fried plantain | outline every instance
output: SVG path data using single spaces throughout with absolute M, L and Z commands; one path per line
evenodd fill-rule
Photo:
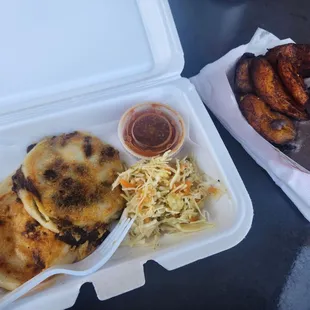
M 239 60 L 237 63 L 235 73 L 235 91 L 239 93 L 253 93 L 254 90 L 250 75 L 250 68 L 251 62 L 255 55 L 250 53 L 245 53 Z
M 298 74 L 298 70 L 296 66 L 294 66 L 290 60 L 279 53 L 278 58 L 278 62 L 277 66 L 279 75 L 283 83 L 286 87 L 289 93 L 290 93 L 297 103 L 304 107 L 309 100 L 309 98 L 303 78 Z
M 260 56 L 252 59 L 251 70 L 251 75 L 256 94 L 264 101 L 274 110 L 280 112 L 298 120 L 307 120 L 308 116 L 306 112 L 296 107 L 298 104 L 287 94 L 281 81 L 269 62 L 264 57 Z
M 275 69 L 277 66 L 278 56 L 281 54 L 290 60 L 293 66 L 297 68 L 299 74 L 304 78 L 310 77 L 310 44 L 300 44 L 291 43 L 283 45 L 274 47 L 267 52 L 265 56 L 266 58 L 272 65 Z
M 296 44 L 294 43 L 290 43 L 283 45 L 277 46 L 271 49 L 266 53 L 265 57 L 273 67 L 275 70 L 277 69 L 278 57 L 281 54 L 286 58 L 291 61 L 292 64 L 298 68 L 300 67 L 301 61 L 298 54 Z
M 260 134 L 267 140 L 272 143 L 279 145 L 285 144 L 295 139 L 296 135 L 296 130 L 294 124 L 288 117 L 277 112 L 272 111 L 268 105 L 264 101 L 258 97 L 252 94 L 248 94 L 241 98 L 240 104 L 240 108 L 244 116 L 250 125 Z

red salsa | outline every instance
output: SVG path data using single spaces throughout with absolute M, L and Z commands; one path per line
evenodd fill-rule
M 123 137 L 126 144 L 131 150 L 140 155 L 146 157 L 150 157 L 162 154 L 167 150 L 176 148 L 181 140 L 182 133 L 178 132 L 178 128 L 175 121 L 171 116 L 156 108 L 157 104 L 152 104 L 147 110 L 137 112 L 133 111 L 124 127 Z

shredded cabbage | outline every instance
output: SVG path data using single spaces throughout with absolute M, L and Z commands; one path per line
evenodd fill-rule
M 147 245 L 149 244 L 158 245 L 160 235 L 167 233 L 199 231 L 213 225 L 209 220 L 208 212 L 202 209 L 206 201 L 210 202 L 214 199 L 218 199 L 224 192 L 219 180 L 215 180 L 202 174 L 199 170 L 193 158 L 185 158 L 181 160 L 177 159 L 173 160 L 170 155 L 170 152 L 166 152 L 163 156 L 160 156 L 138 162 L 127 170 L 119 175 L 113 184 L 112 189 L 120 185 L 123 191 L 122 195 L 127 202 L 126 212 L 130 218 L 136 217 L 135 221 L 129 232 L 129 237 L 126 242 L 130 245 Z

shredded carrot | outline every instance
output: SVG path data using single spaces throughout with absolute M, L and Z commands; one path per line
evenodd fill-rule
M 150 222 L 151 222 L 151 218 L 145 218 L 143 222 L 146 224 Z
M 142 199 L 139 204 L 138 207 L 139 212 L 142 213 L 144 205 L 146 198 L 146 197 Z
M 199 220 L 199 216 L 198 215 L 194 217 L 191 217 L 190 222 L 194 222 Z
M 123 179 L 120 179 L 120 184 L 125 188 L 134 188 L 135 186 L 129 182 Z
M 187 164 L 183 163 L 181 163 L 180 166 L 180 170 L 183 171 L 188 167 Z
M 208 189 L 208 193 L 210 194 L 214 194 L 214 195 L 218 193 L 218 189 L 216 187 L 212 186 L 211 185 Z
M 188 181 L 185 182 L 186 186 L 186 187 L 184 191 L 184 194 L 188 195 L 190 193 L 191 185 L 192 187 L 192 182 Z
M 185 184 L 186 185 L 185 189 L 182 190 L 182 192 L 186 195 L 187 195 L 191 192 L 190 191 L 192 184 L 190 181 L 186 181 Z M 177 182 L 173 185 L 173 189 L 174 189 L 180 186 L 181 184 L 182 186 L 182 182 Z M 177 190 L 176 193 L 179 193 L 180 191 L 181 190 Z
M 179 182 L 175 182 L 177 183 L 173 184 L 173 189 L 177 188 L 178 187 L 183 183 Z

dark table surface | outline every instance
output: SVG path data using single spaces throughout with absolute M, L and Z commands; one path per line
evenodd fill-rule
M 243 180 L 252 199 L 255 213 L 252 228 L 245 240 L 234 248 L 176 270 L 168 272 L 152 261 L 145 264 L 146 284 L 140 288 L 103 302 L 98 301 L 92 285 L 87 283 L 81 288 L 81 292 L 73 309 L 148 309 L 209 309 L 213 310 L 222 309 L 254 310 L 259 309 L 286 309 L 301 310 L 310 309 L 310 226 L 290 200 L 286 196 L 273 182 L 264 170 L 260 168 L 222 126 L 213 118 L 215 124 Z M 265 0 L 257 1 L 235 0 L 169 0 L 185 55 L 185 66 L 183 74 L 186 78 L 196 74 L 204 65 L 217 59 L 233 48 L 250 40 L 257 27 L 265 28 L 281 38 L 290 37 L 299 43 L 310 43 L 310 0 Z

